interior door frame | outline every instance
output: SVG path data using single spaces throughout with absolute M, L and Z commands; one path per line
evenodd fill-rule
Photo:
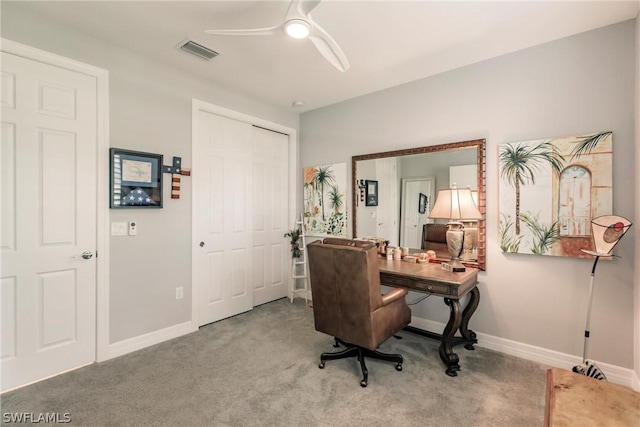
M 196 156 L 194 149 L 199 127 L 199 112 L 201 111 L 250 124 L 256 126 L 286 134 L 288 135 L 289 174 L 288 193 L 290 195 L 287 218 L 289 224 L 294 225 L 296 214 L 296 209 L 298 197 L 296 174 L 296 170 L 298 162 L 298 149 L 297 130 L 293 128 L 240 112 L 193 98 L 192 101 L 192 159 Z M 195 331 L 199 329 L 198 314 L 198 299 L 200 290 L 197 283 L 193 282 L 192 295 L 192 309 L 191 318 L 192 330 Z M 196 277 L 195 264 L 197 245 L 200 240 L 193 232 L 192 237 L 192 249 L 191 253 L 192 261 L 192 277 Z M 195 224 L 195 203 L 192 199 L 192 224 Z M 291 292 L 290 287 L 288 287 L 289 298 Z
M 103 69 L 39 49 L 6 39 L 1 37 L 1 50 L 6 53 L 60 68 L 87 75 L 96 79 L 97 89 L 97 125 L 96 192 L 97 205 L 96 214 L 96 341 L 95 361 L 102 361 L 110 358 L 109 353 L 109 224 L 108 187 L 109 165 L 108 149 L 109 145 L 109 72 Z

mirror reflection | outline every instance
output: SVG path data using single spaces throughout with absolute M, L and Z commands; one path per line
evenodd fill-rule
M 430 219 L 429 215 L 439 190 L 449 188 L 455 184 L 458 188 L 470 188 L 482 216 L 481 220 L 463 221 L 466 231 L 464 249 L 461 259 L 465 265 L 485 269 L 484 230 L 484 184 L 485 140 L 472 140 L 463 142 L 356 156 L 352 157 L 352 169 L 354 186 L 353 197 L 353 223 L 354 237 L 373 238 L 388 242 L 389 247 L 409 247 L 412 253 L 434 250 L 437 262 L 449 261 L 449 255 L 445 238 L 447 220 Z M 377 202 L 374 206 L 368 203 L 366 181 L 377 181 Z

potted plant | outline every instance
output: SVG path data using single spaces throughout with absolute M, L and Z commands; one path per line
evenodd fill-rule
M 299 258 L 302 254 L 300 249 L 299 242 L 300 237 L 303 231 L 299 228 L 298 229 L 294 229 L 284 234 L 284 237 L 289 237 L 291 246 L 292 258 Z

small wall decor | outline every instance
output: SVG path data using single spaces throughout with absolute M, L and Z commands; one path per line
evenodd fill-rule
M 184 168 L 182 166 L 182 161 L 181 157 L 173 157 L 173 162 L 172 166 L 163 166 L 163 172 L 172 174 L 171 199 L 180 199 L 181 175 L 190 176 L 190 169 Z
M 163 155 L 139 152 L 115 148 L 110 148 L 110 208 L 162 208 L 162 173 Z
M 364 202 L 365 200 L 365 187 L 364 180 L 360 180 L 357 182 L 357 186 L 359 191 L 359 202 Z
M 366 206 L 378 206 L 378 181 L 372 180 L 365 180 L 366 196 L 366 203 L 365 201 Z
M 346 163 L 304 167 L 303 171 L 304 181 L 303 191 L 304 215 L 304 229 L 307 235 L 318 236 L 347 236 L 347 219 L 345 199 L 347 182 L 347 170 Z
M 499 149 L 499 200 L 500 220 L 499 229 L 500 245 L 503 252 L 526 253 L 541 255 L 576 257 L 591 257 L 580 249 L 593 249 L 592 236 L 590 225 L 593 218 L 609 214 L 612 210 L 612 131 L 591 134 L 500 144 Z
M 418 210 L 420 214 L 422 214 L 426 213 L 426 207 L 428 200 L 427 196 L 425 194 L 421 193 L 419 193 L 419 199 Z

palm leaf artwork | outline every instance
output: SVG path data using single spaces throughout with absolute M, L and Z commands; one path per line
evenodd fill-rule
M 500 149 L 499 158 L 501 169 L 500 175 L 508 184 L 514 187 L 515 191 L 515 234 L 520 236 L 520 207 L 521 187 L 530 184 L 535 185 L 536 176 L 543 171 L 544 166 L 549 165 L 555 173 L 559 174 L 564 166 L 565 159 L 559 152 L 557 147 L 549 141 L 545 140 L 533 145 L 528 143 L 521 143 L 503 144 Z
M 532 234 L 532 241 L 531 250 L 533 254 L 542 255 L 548 252 L 553 245 L 560 241 L 560 231 L 558 227 L 557 228 L 558 220 L 549 225 L 541 224 L 537 215 L 523 213 L 521 215 L 521 219 L 530 230 Z
M 340 192 L 337 186 L 331 186 L 331 189 L 329 193 L 329 197 L 332 208 L 333 207 L 335 214 L 339 213 L 341 209 L 344 205 L 343 200 L 344 194 Z
M 581 140 L 577 142 L 575 147 L 572 149 L 571 154 L 572 155 L 571 160 L 578 158 L 584 154 L 589 154 L 597 147 L 600 142 L 604 140 L 608 137 L 612 135 L 612 131 L 605 131 L 607 132 L 602 132 L 591 135 L 581 137 Z
M 512 230 L 514 224 L 510 217 L 501 213 L 500 225 L 499 227 L 500 245 L 501 251 L 507 253 L 516 253 L 519 251 L 519 247 L 523 237 L 525 236 L 520 235 L 515 235 Z
M 320 199 L 319 199 L 322 211 L 322 218 L 324 222 L 326 219 L 325 215 L 324 192 L 324 187 L 330 183 L 335 181 L 335 177 L 330 165 L 319 167 L 314 180 L 318 185 L 316 187 L 320 194 Z

